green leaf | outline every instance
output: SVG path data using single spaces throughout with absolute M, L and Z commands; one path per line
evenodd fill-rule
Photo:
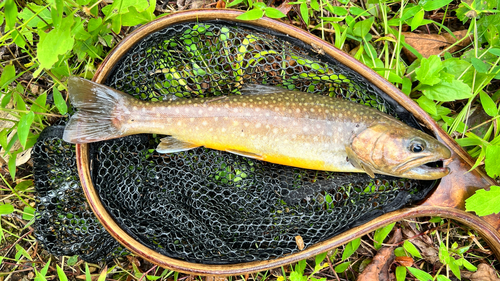
M 353 28 L 353 34 L 358 37 L 363 38 L 368 34 L 371 27 L 373 23 L 374 19 L 374 17 L 371 17 L 367 19 L 366 20 L 360 21 L 355 24 Z
M 405 251 L 403 247 L 397 247 L 394 251 L 395 256 L 399 257 L 408 256 Z
M 418 250 L 409 240 L 405 240 L 403 244 L 403 248 L 413 256 L 415 257 L 422 258 Z
M 311 0 L 310 3 L 311 8 L 315 10 L 315 11 L 319 11 L 320 9 L 320 7 L 317 0 Z
M 305 269 L 307 265 L 307 264 L 306 260 L 302 260 L 298 262 L 297 263 L 295 267 L 295 272 L 297 272 L 301 274 L 301 275 L 303 274 Z
M 25 180 L 27 181 L 23 181 L 19 183 L 15 186 L 15 189 L 18 191 L 24 191 L 30 187 L 34 186 L 33 185 L 33 181 L 31 180 Z
M 350 266 L 351 262 L 344 262 L 340 264 L 335 267 L 334 270 L 337 273 L 342 273 Z
M 5 17 L 6 27 L 10 30 L 14 28 L 16 23 L 16 19 L 18 14 L 17 6 L 14 0 L 6 0 L 4 8 L 5 10 Z
M 490 45 L 491 46 L 499 46 L 500 44 L 500 36 L 499 32 L 498 27 L 497 28 L 498 23 L 492 24 L 494 23 L 490 24 L 489 24 L 486 30 L 486 36 L 485 34 L 486 39 Z
M 347 244 L 342 255 L 342 260 L 344 260 L 350 257 L 359 247 L 361 242 L 360 238 L 358 238 L 352 241 Z
M 438 115 L 437 111 L 437 107 L 433 100 L 430 99 L 423 95 L 418 99 L 417 98 L 417 102 L 422 109 L 431 115 L 437 116 Z
M 464 258 L 462 258 L 462 263 L 465 268 L 470 271 L 474 271 L 473 272 L 477 271 L 477 267 L 472 264 Z
M 306 25 L 309 25 L 309 13 L 307 5 L 305 1 L 304 2 L 300 4 L 300 12 L 301 16 L 304 21 Z
M 422 6 L 425 11 L 432 11 L 438 9 L 447 5 L 453 1 L 451 0 L 434 0 L 430 1 L 420 1 L 426 3 Z
M 67 112 L 67 106 L 66 102 L 57 88 L 54 87 L 53 90 L 53 94 L 54 102 L 56 106 L 61 114 L 61 115 L 65 115 Z
M 14 79 L 15 77 L 15 69 L 14 65 L 10 64 L 6 66 L 5 66 L 1 74 L 0 79 L 0 89 L 2 89 L 9 85 Z
M 32 220 L 34 216 L 35 210 L 33 207 L 29 206 L 25 206 L 23 212 L 24 212 L 22 217 L 23 219 L 28 221 Z
M 287 16 L 284 14 L 279 10 L 275 8 L 270 7 L 266 7 L 264 11 L 265 11 L 265 15 L 270 18 L 281 18 Z
M 325 260 L 327 253 L 328 252 L 323 252 L 325 253 L 320 254 L 315 257 L 315 265 L 317 265 L 321 264 L 321 262 Z
M 228 8 L 239 4 L 243 2 L 245 0 L 236 0 L 234 1 L 233 1 L 227 4 L 226 7 L 228 7 Z
M 489 116 L 494 117 L 498 114 L 498 110 L 496 105 L 492 98 L 486 93 L 482 91 L 480 93 L 480 99 L 484 110 Z
M 365 10 L 355 6 L 353 6 L 349 8 L 349 12 L 354 15 L 357 16 L 370 16 L 370 14 Z
M 374 234 L 374 248 L 377 250 L 381 248 L 383 242 L 387 236 L 392 230 L 395 224 L 395 222 L 384 227 L 377 229 Z
M 406 278 L 406 271 L 407 273 L 406 267 L 402 266 L 398 266 L 395 271 L 396 280 L 399 281 L 404 281 Z
M 87 28 L 88 32 L 91 32 L 98 29 L 102 26 L 102 18 L 91 18 L 88 23 Z
M 89 268 L 88 263 L 85 262 L 85 277 L 86 281 L 92 281 L 92 279 Z
M 39 32 L 40 37 L 40 41 L 38 45 L 37 53 L 37 57 L 40 63 L 40 68 L 50 69 L 58 60 L 60 55 L 64 54 L 72 49 L 74 44 L 74 39 L 71 35 L 71 27 L 73 23 L 73 17 L 66 17 L 60 27 L 51 31 L 47 35 L 42 31 Z M 72 19 L 70 21 L 65 19 Z M 55 41 L 58 44 L 54 44 Z
M 294 271 L 290 273 L 289 279 L 292 281 L 305 281 L 307 280 L 307 276 L 303 276 L 303 275 L 295 271 Z
M 438 281 L 450 281 L 450 279 L 443 275 L 438 275 L 437 278 Z
M 410 25 L 411 27 L 411 31 L 413 31 L 420 26 L 423 20 L 425 12 L 422 8 L 421 10 L 416 13 L 412 20 Z
M 498 48 L 494 48 L 487 50 L 492 54 L 498 56 L 500 56 L 500 49 Z
M 236 19 L 241 20 L 254 20 L 262 18 L 263 14 L 264 16 L 264 11 L 263 11 L 259 9 L 253 9 L 251 10 L 246 12 L 237 17 Z
M 450 269 L 456 277 L 460 280 L 461 278 L 460 270 L 459 266 L 454 258 L 450 256 L 450 259 L 448 265 Z
M 433 86 L 425 86 L 421 88 L 422 92 L 429 98 L 436 101 L 453 101 L 472 97 L 471 89 L 468 85 L 463 82 L 459 80 L 454 80 L 450 82 L 445 81 L 441 81 L 440 83 Z
M 67 265 L 69 266 L 72 266 L 76 264 L 78 261 L 78 255 L 73 255 L 75 256 L 71 256 L 67 261 Z
M 422 84 L 427 85 L 434 85 L 440 82 L 439 74 L 444 67 L 442 61 L 437 55 L 433 55 L 428 58 L 421 59 L 420 67 L 415 70 L 416 77 Z
M 8 169 L 11 176 L 12 180 L 15 180 L 16 170 L 16 161 L 17 153 L 12 153 L 10 159 L 9 157 L 8 165 Z M 17 137 L 17 134 L 16 135 Z
M 432 276 L 426 272 L 423 271 L 419 269 L 411 267 L 407 267 L 408 271 L 410 271 L 411 274 L 415 276 L 418 280 L 423 281 L 428 281 L 433 280 Z
M 149 6 L 150 7 L 145 10 L 141 12 L 137 11 L 136 7 L 130 7 L 129 10 L 130 12 L 123 15 L 122 18 L 122 22 L 123 26 L 134 26 L 140 24 L 146 23 L 152 21 L 155 17 L 154 12 L 156 5 L 156 0 L 150 0 Z
M 26 143 L 29 133 L 31 125 L 34 119 L 34 112 L 30 111 L 29 113 L 22 116 L 20 120 L 19 121 L 17 131 L 19 139 L 20 142 L 23 147 L 26 147 Z
M 481 60 L 477 58 L 471 58 L 471 62 L 475 69 L 480 73 L 487 73 L 489 68 L 489 66 Z
M 485 158 L 485 168 L 488 175 L 493 178 L 500 176 L 500 166 L 498 161 L 500 158 L 500 145 L 490 145 L 486 147 Z
M 500 212 L 500 186 L 490 186 L 490 190 L 486 191 L 485 189 L 480 189 L 476 191 L 474 195 L 465 200 L 465 206 L 467 211 L 471 212 L 471 211 L 475 212 L 478 216 L 484 216 Z
M 0 215 L 6 215 L 10 214 L 14 212 L 14 207 L 10 204 L 4 204 L 0 205 Z
M 58 277 L 60 281 L 68 281 L 68 279 L 66 275 L 63 270 L 58 266 L 60 265 L 56 265 L 57 273 Z

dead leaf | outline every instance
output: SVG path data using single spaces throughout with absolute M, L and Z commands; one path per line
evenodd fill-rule
M 478 269 L 476 272 L 462 271 L 461 274 L 462 278 L 470 279 L 472 281 L 500 281 L 500 278 L 497 277 L 497 271 L 494 269 L 489 265 L 485 263 L 482 263 L 478 265 Z
M 218 2 L 217 0 L 216 8 L 219 9 L 224 9 L 226 5 L 225 1 L 221 0 L 219 0 Z
M 423 57 L 427 58 L 432 55 L 436 55 L 440 53 L 445 49 L 452 45 L 458 40 L 462 39 L 466 34 L 468 30 L 460 30 L 452 33 L 455 35 L 456 39 L 451 35 L 445 32 L 443 35 L 433 34 L 423 34 L 408 32 L 401 32 L 405 37 L 405 42 L 417 50 Z M 455 46 L 448 50 L 448 52 L 452 53 L 460 50 L 464 48 L 472 42 L 472 37 L 470 36 L 465 39 L 459 44 Z M 405 47 L 403 51 L 410 61 L 414 61 L 417 57 L 407 49 Z
M 277 9 L 283 13 L 283 14 L 287 15 L 290 10 L 292 9 L 293 5 L 287 4 L 291 1 L 286 0 L 285 1 L 284 0 L 280 6 L 275 9 Z
M 439 260 L 439 254 L 438 249 L 434 247 L 432 240 L 426 235 L 422 235 L 410 224 L 403 222 L 403 234 L 408 238 L 414 238 L 410 240 L 421 252 L 423 258 L 427 261 L 432 264 L 441 264 Z M 427 241 L 428 243 L 424 242 Z
M 414 262 L 412 257 L 402 256 L 400 257 L 396 257 L 395 260 L 397 262 L 403 266 L 409 267 L 413 265 L 413 261 Z
M 364 270 L 359 276 L 357 280 L 360 281 L 371 281 L 386 280 L 390 280 L 390 276 L 389 269 L 395 258 L 394 251 L 395 246 L 383 246 L 378 252 L 375 256 L 372 261 Z M 388 244 L 395 244 L 399 243 L 402 239 L 401 228 L 396 228 L 392 237 L 388 242 Z
M 304 248 L 304 242 L 301 236 L 299 235 L 297 236 L 295 236 L 295 240 L 298 248 L 300 249 L 298 250 L 303 250 Z

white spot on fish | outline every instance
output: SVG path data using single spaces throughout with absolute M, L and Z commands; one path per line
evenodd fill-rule
M 217 121 L 218 121 L 219 117 L 215 117 L 214 120 Z
M 246 136 L 245 135 L 244 132 L 241 132 L 240 135 L 242 137 Z
M 195 118 L 190 118 L 190 122 L 194 122 L 195 120 Z
M 175 112 L 178 113 L 179 113 L 179 109 L 176 109 Z
M 202 125 L 206 126 L 208 123 L 206 120 L 202 122 Z
M 274 128 L 273 131 L 274 134 L 276 134 L 280 131 L 276 128 Z
M 134 105 L 133 110 L 137 110 L 138 109 L 136 105 L 135 107 Z
M 222 127 L 224 128 L 221 128 L 222 133 L 223 132 L 226 132 L 226 128 Z
M 167 118 L 167 122 L 169 123 L 172 122 L 172 118 Z
M 233 121 L 233 126 L 236 126 L 240 123 L 238 121 Z
M 270 125 L 268 123 L 265 127 L 266 129 L 270 129 Z
M 182 126 L 182 122 L 180 121 L 178 121 L 177 124 L 178 126 Z
M 203 112 L 203 110 L 201 108 L 198 112 L 199 115 L 200 113 L 200 116 Z
M 248 122 L 244 122 L 244 126 L 247 127 L 250 125 Z
M 208 110 L 211 111 L 213 110 L 213 107 L 209 107 Z
M 309 128 L 307 127 L 303 127 L 303 131 L 305 132 L 309 131 Z
M 255 126 L 256 128 L 260 128 L 261 127 L 261 123 L 257 123 Z

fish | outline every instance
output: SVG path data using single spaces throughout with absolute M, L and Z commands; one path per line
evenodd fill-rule
M 153 102 L 139 100 L 127 94 L 95 82 L 72 76 L 67 83 L 70 102 L 78 110 L 70 118 L 65 128 L 63 140 L 70 143 L 90 143 L 137 134 L 155 134 L 164 135 L 156 150 L 160 153 L 173 153 L 190 150 L 202 146 L 272 163 L 308 169 L 328 171 L 365 173 L 373 177 L 377 174 L 421 180 L 432 180 L 442 178 L 449 173 L 449 168 L 428 164 L 450 158 L 452 154 L 447 147 L 433 137 L 402 122 L 376 109 L 343 99 L 263 85 L 246 85 L 241 90 L 241 95 L 180 99 Z

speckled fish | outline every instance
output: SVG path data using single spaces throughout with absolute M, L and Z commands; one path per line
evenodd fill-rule
M 73 143 L 87 143 L 143 133 L 170 135 L 162 139 L 156 151 L 162 153 L 170 153 L 188 150 L 202 146 L 274 163 L 310 169 L 347 172 L 364 172 L 373 177 L 375 173 L 408 178 L 429 180 L 443 177 L 449 173 L 448 168 L 432 167 L 424 164 L 449 158 L 451 154 L 449 149 L 432 137 L 372 108 L 341 99 L 261 85 L 248 85 L 242 91 L 243 95 L 186 99 L 156 102 L 145 102 L 111 88 L 86 80 L 74 77 L 69 79 L 69 93 L 71 102 L 78 110 L 69 120 L 64 133 L 64 140 Z

